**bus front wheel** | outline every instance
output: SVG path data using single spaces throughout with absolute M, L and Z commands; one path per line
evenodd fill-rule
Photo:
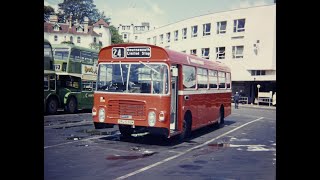
M 47 104 L 47 113 L 50 114 L 55 114 L 57 113 L 58 103 L 56 99 L 54 98 L 50 98 Z
M 73 97 L 72 97 L 68 99 L 66 108 L 67 112 L 72 114 L 77 112 L 77 102 L 75 98 Z
M 119 129 L 120 132 L 123 137 L 130 137 L 133 132 L 134 129 L 127 125 L 118 125 Z

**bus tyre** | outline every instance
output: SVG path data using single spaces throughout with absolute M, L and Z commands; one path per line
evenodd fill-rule
M 220 111 L 219 124 L 222 125 L 220 124 L 224 124 L 224 108 L 222 107 L 221 106 Z
M 58 105 L 58 101 L 54 98 L 50 98 L 47 104 L 47 108 L 46 110 L 48 114 L 56 114 L 57 112 Z
M 131 133 L 132 134 L 134 129 L 127 125 L 118 125 L 119 129 L 120 132 L 123 137 L 131 137 Z
M 66 108 L 68 113 L 71 113 L 72 114 L 77 112 L 77 102 L 75 98 L 73 97 L 72 97 L 68 99 Z
M 179 137 L 179 140 L 182 141 L 187 138 L 190 137 L 191 133 L 191 125 L 190 120 L 189 120 L 185 118 L 184 119 L 182 128 L 182 132 Z

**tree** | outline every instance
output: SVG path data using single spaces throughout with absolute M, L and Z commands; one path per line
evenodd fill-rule
M 44 14 L 51 15 L 49 14 L 54 14 L 55 11 L 53 10 L 55 9 L 50 6 L 44 6 Z
M 48 20 L 50 16 L 50 15 L 55 13 L 54 8 L 53 8 L 50 6 L 44 6 L 44 19 L 47 19 Z
M 109 27 L 111 34 L 111 44 L 117 44 L 124 43 L 123 38 L 122 40 L 122 36 L 119 35 L 117 28 L 112 25 L 110 26 Z
M 63 2 L 58 4 L 60 10 L 62 10 L 65 15 L 68 16 L 71 14 L 72 14 L 72 20 L 76 20 L 77 18 L 80 22 L 81 21 L 85 18 L 83 17 L 88 17 L 90 21 L 89 20 L 89 25 L 92 25 L 92 23 L 97 21 L 97 17 L 99 16 L 99 13 L 97 9 L 95 4 L 93 4 L 93 0 L 64 0 Z

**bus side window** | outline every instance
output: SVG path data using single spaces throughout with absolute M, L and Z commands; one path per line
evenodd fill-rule
M 141 86 L 141 93 L 150 93 L 151 91 L 151 87 L 149 83 L 142 83 Z

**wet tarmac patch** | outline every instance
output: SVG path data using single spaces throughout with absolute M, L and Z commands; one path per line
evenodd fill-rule
M 106 158 L 108 160 L 118 160 L 122 159 L 127 160 L 132 160 L 148 157 L 153 155 L 157 153 L 157 152 L 150 151 L 146 151 L 142 154 L 132 155 L 111 155 Z
M 209 161 L 197 160 L 195 161 L 194 162 L 194 163 L 201 164 L 207 164 L 208 162 Z
M 66 140 L 74 140 L 74 141 L 83 139 L 85 137 L 75 136 L 70 136 L 72 137 L 67 137 Z
M 55 128 L 52 129 L 66 129 L 76 127 L 88 126 L 92 126 L 92 124 L 84 124 L 80 125 L 68 126 L 59 127 Z
M 180 165 L 180 167 L 185 169 L 188 170 L 198 170 L 202 168 L 202 166 L 194 165 Z
M 112 131 L 101 131 L 94 129 L 84 129 L 76 131 L 76 132 L 82 133 L 86 133 L 90 135 L 90 136 L 99 135 L 112 135 L 116 133 L 117 131 L 118 130 Z

